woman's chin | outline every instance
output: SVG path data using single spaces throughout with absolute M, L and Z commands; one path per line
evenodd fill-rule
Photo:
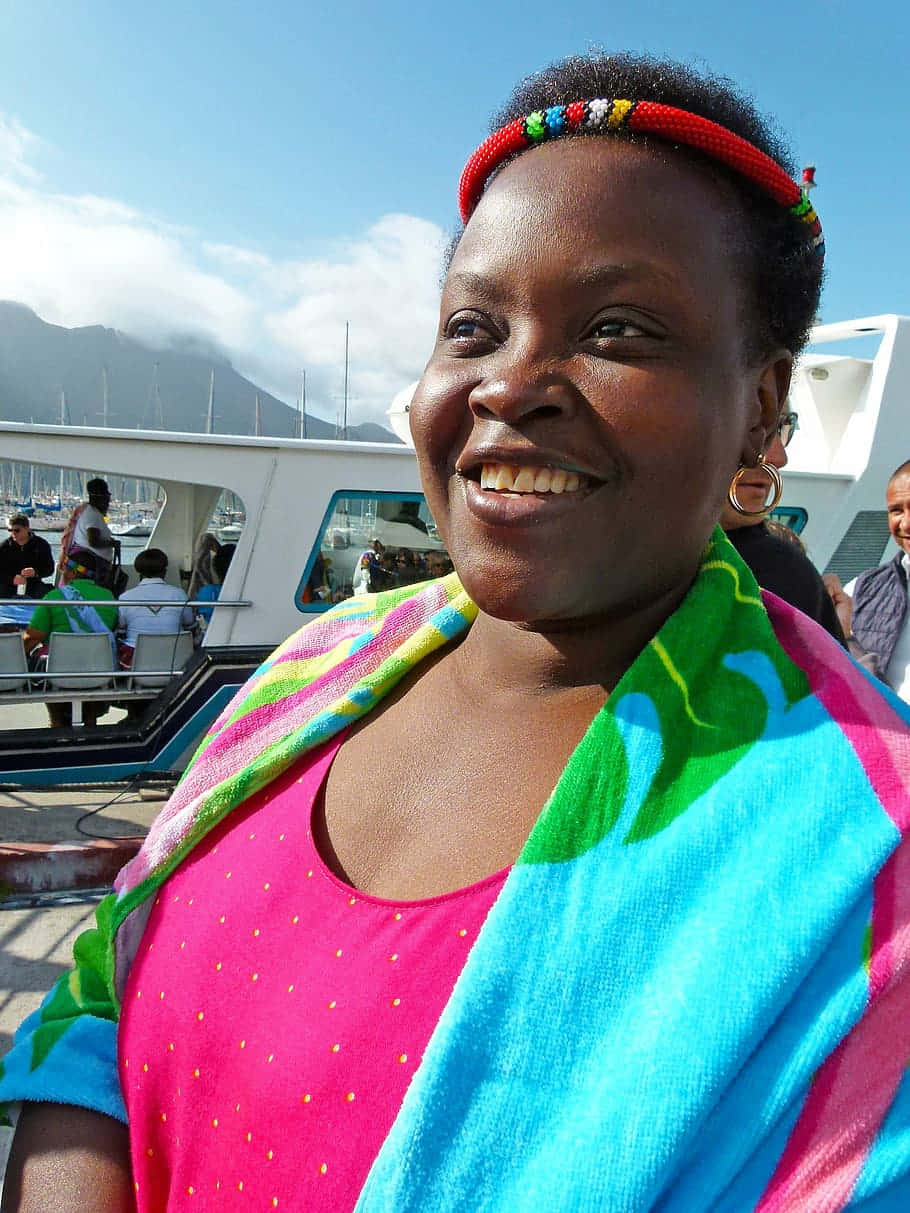
M 552 620 L 567 620 L 585 613 L 575 599 L 566 594 L 566 578 L 560 577 L 552 580 L 538 568 L 533 571 L 517 567 L 485 568 L 469 562 L 467 566 L 461 565 L 458 570 L 462 585 L 480 611 L 489 616 L 504 621 L 537 624 Z

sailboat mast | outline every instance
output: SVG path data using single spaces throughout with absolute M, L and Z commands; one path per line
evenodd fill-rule
M 215 417 L 214 408 L 215 386 L 215 369 L 213 365 L 211 370 L 207 414 L 205 431 L 208 435 L 214 433 L 214 428 Z
M 348 388 L 349 362 L 349 322 L 345 322 L 345 351 L 344 374 L 343 418 L 342 433 L 342 438 L 347 439 Z
M 61 388 L 60 397 L 60 425 L 64 426 L 68 424 L 68 411 L 66 401 L 65 389 Z M 58 499 L 62 507 L 65 485 L 65 470 L 61 467 L 59 475 Z
M 300 420 L 300 432 L 299 436 L 303 438 L 307 437 L 306 400 L 306 372 L 304 368 L 302 372 L 301 403 Z

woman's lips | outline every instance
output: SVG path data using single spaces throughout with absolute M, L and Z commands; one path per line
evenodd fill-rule
M 545 491 L 482 487 L 481 480 L 465 476 L 458 477 L 464 501 L 469 513 L 485 526 L 494 528 L 537 527 L 549 520 L 554 522 L 568 514 L 576 515 L 582 501 L 586 500 L 598 484 L 575 473 L 579 480 L 579 487 L 572 490 L 554 488 L 551 475 L 550 488 Z M 536 474 L 541 468 L 515 469 L 516 472 L 529 471 Z M 493 482 L 506 483 L 505 478 L 499 479 L 498 472 Z M 509 482 L 514 485 L 516 477 L 512 476 Z M 498 468 L 505 465 L 490 465 Z M 547 469 L 553 473 L 558 469 Z M 568 477 L 564 469 L 562 475 Z

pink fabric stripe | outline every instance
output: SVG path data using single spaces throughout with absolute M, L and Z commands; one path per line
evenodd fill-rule
M 870 1001 L 866 1012 L 821 1068 L 774 1174 L 754 1213 L 838 1213 L 846 1207 L 871 1147 L 901 1082 L 910 1050 L 910 839 L 903 839 L 875 880 L 873 904 L 873 953 L 870 969 Z
M 910 781 L 910 749 L 910 728 L 853 664 L 841 648 L 826 632 L 788 604 L 767 591 L 761 592 L 779 642 L 793 662 L 806 672 L 811 691 L 839 724 L 855 751 L 873 790 L 884 810 L 902 833 L 910 829 Z
M 219 777 L 218 761 L 227 757 L 227 774 L 232 773 L 262 751 L 268 743 L 282 737 L 290 730 L 281 725 L 286 716 L 298 721 L 297 705 L 304 698 L 308 700 L 307 719 L 312 719 L 338 700 L 340 686 L 348 687 L 373 672 L 401 646 L 402 640 L 424 621 L 426 613 L 433 614 L 447 601 L 443 592 L 438 603 L 422 598 L 419 605 L 412 598 L 403 603 L 389 616 L 375 637 L 306 686 L 285 694 L 275 702 L 263 704 L 222 729 L 207 751 L 206 787 Z M 248 759 L 236 747 L 254 734 L 255 749 Z M 283 654 L 282 662 L 301 658 L 301 652 L 295 648 Z M 330 649 L 350 638 L 342 632 L 331 639 Z M 182 787 L 193 788 L 192 770 Z M 364 631 L 362 624 L 352 635 L 359 636 Z M 254 687 L 247 686 L 243 692 L 244 699 Z M 325 649 L 311 650 L 322 656 Z

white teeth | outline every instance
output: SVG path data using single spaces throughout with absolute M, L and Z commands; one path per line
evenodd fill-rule
M 495 491 L 519 493 L 550 493 L 559 494 L 578 491 L 582 486 L 582 477 L 576 472 L 559 468 L 539 467 L 524 467 L 495 463 L 487 463 L 482 465 L 480 477 L 481 488 Z

